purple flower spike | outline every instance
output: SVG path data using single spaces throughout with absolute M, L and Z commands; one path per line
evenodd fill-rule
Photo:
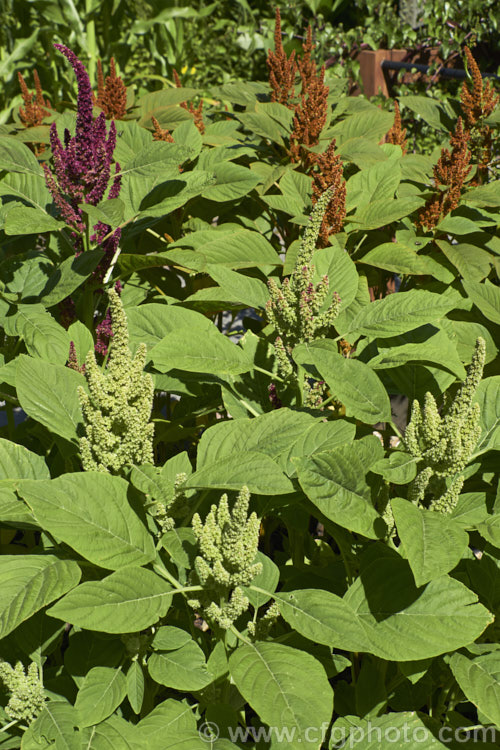
M 90 158 L 91 134 L 93 122 L 93 107 L 91 83 L 87 72 L 82 63 L 70 49 L 60 44 L 54 44 L 55 48 L 62 52 L 71 64 L 76 75 L 78 87 L 77 110 L 76 137 L 79 147 L 77 154 L 78 160 L 84 164 L 86 160 Z
M 62 52 L 72 66 L 77 79 L 78 89 L 76 131 L 73 137 L 66 128 L 62 144 L 55 122 L 51 125 L 50 138 L 53 161 L 53 172 L 44 164 L 46 183 L 63 219 L 71 227 L 77 255 L 83 250 L 82 235 L 85 228 L 84 215 L 78 204 L 96 205 L 103 200 L 108 190 L 108 199 L 118 198 L 121 186 L 120 167 L 116 163 L 114 177 L 111 176 L 113 154 L 116 144 L 116 129 L 113 121 L 108 132 L 105 117 L 102 113 L 94 120 L 92 94 L 89 76 L 84 66 L 72 51 L 63 45 L 55 44 L 55 48 Z M 98 223 L 93 228 L 92 241 L 98 243 L 104 251 L 104 255 L 93 281 L 102 279 L 117 246 L 121 230 L 117 230 L 104 241 L 104 237 L 112 230 L 107 224 Z

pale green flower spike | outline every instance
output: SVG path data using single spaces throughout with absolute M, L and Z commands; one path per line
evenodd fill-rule
M 267 610 L 256 622 L 250 620 L 247 624 L 248 634 L 255 640 L 266 638 L 271 628 L 276 622 L 280 615 L 280 611 L 278 603 L 274 600 L 269 606 Z
M 305 231 L 292 275 L 284 280 L 280 288 L 273 278 L 268 281 L 270 299 L 266 306 L 266 313 L 269 321 L 274 327 L 278 334 L 274 344 L 279 370 L 282 377 L 287 378 L 293 375 L 294 369 L 291 353 L 297 344 L 325 337 L 338 314 L 341 302 L 338 294 L 334 293 L 333 299 L 326 309 L 322 309 L 329 293 L 329 280 L 326 274 L 315 286 L 313 279 L 315 270 L 312 260 L 324 214 L 333 193 L 333 188 L 328 188 L 314 206 L 308 225 Z
M 187 480 L 187 474 L 183 472 L 176 474 L 174 483 L 173 494 L 171 498 L 165 502 L 155 501 L 151 507 L 151 511 L 160 527 L 161 533 L 165 533 L 174 529 L 175 525 L 175 521 L 171 514 L 174 508 L 179 511 L 183 508 L 187 512 L 187 503 L 183 489 L 183 486 Z
M 409 499 L 416 503 L 421 503 L 428 488 L 432 489 L 435 499 L 430 507 L 449 513 L 456 503 L 464 480 L 457 476 L 467 464 L 474 450 L 480 435 L 480 406 L 472 401 L 482 377 L 485 357 L 485 340 L 478 337 L 472 360 L 467 372 L 467 376 L 452 402 L 445 408 L 441 417 L 434 398 L 431 393 L 426 393 L 423 411 L 418 401 L 414 401 L 412 408 L 411 419 L 406 429 L 404 441 L 409 452 L 420 460 L 420 471 L 409 489 Z M 455 477 L 448 490 L 443 486 L 445 477 Z
M 78 391 L 86 435 L 79 440 L 83 468 L 87 471 L 94 470 L 118 475 L 126 465 L 135 464 L 153 463 L 153 438 L 154 426 L 150 421 L 154 391 L 153 381 L 150 375 L 143 372 L 146 360 L 146 344 L 140 344 L 133 359 L 129 347 L 129 340 L 126 315 L 120 298 L 116 291 L 112 289 L 107 292 L 109 296 L 113 335 L 110 355 L 105 371 L 98 367 L 93 350 L 87 355 L 85 373 L 90 394 L 86 394 L 82 387 Z
M 216 622 L 222 629 L 228 629 L 239 616 L 248 609 L 249 601 L 240 587 L 250 584 L 254 577 L 262 571 L 262 564 L 253 562 L 258 548 L 260 521 L 255 512 L 248 516 L 250 496 L 248 488 L 243 487 L 236 499 L 232 511 L 229 510 L 228 498 L 225 493 L 221 498 L 218 506 L 213 505 L 203 524 L 198 514 L 193 515 L 192 524 L 198 544 L 200 554 L 195 561 L 195 577 L 205 590 L 199 600 L 191 600 L 189 605 L 198 610 L 202 610 L 206 619 Z
M 45 697 L 44 689 L 37 665 L 33 661 L 25 671 L 22 663 L 18 662 L 14 668 L 8 662 L 0 661 L 0 677 L 11 694 L 10 700 L 5 708 L 5 712 L 10 719 L 30 723 L 34 720 L 44 707 Z

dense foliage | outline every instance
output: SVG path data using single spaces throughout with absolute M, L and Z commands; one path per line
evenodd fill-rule
M 182 83 L 133 98 L 114 69 L 101 71 L 96 91 L 75 51 L 58 43 L 52 55 L 78 90 L 76 110 L 55 111 L 41 89 L 26 81 L 23 104 L 0 136 L 0 357 L 0 390 L 5 418 L 0 437 L 0 749 L 89 748 L 292 748 L 383 748 L 402 739 L 411 747 L 497 746 L 500 728 L 498 627 L 500 567 L 498 456 L 500 448 L 500 263 L 500 182 L 496 179 L 498 99 L 466 48 L 469 74 L 457 100 L 444 103 L 407 95 L 390 112 L 345 94 L 347 80 L 331 78 L 316 64 L 310 31 L 297 52 L 284 49 L 278 13 L 274 48 L 267 58 L 269 82 L 226 83 L 213 88 L 207 101 Z M 434 157 L 417 152 L 407 140 L 403 120 L 408 110 L 424 116 L 442 143 Z

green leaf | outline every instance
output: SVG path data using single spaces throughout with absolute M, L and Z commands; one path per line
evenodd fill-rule
M 447 123 L 443 122 L 444 113 L 440 102 L 427 96 L 420 96 L 406 95 L 401 102 L 403 107 L 407 107 L 420 117 L 433 128 L 440 130 L 448 134 L 449 129 Z
M 369 487 L 365 480 L 367 468 L 364 455 L 357 441 L 351 446 L 340 446 L 328 451 L 305 458 L 295 459 L 299 481 L 304 492 L 314 505 L 328 518 L 343 527 L 372 539 L 383 537 L 387 529 L 384 522 L 373 506 Z
M 64 222 L 58 220 L 51 216 L 43 209 L 26 206 L 14 206 L 8 213 L 5 221 L 4 230 L 7 235 L 28 235 L 60 230 L 65 226 Z
M 176 305 L 169 305 L 152 303 L 138 306 L 126 310 L 130 340 L 134 348 L 140 343 L 145 343 L 150 349 L 164 338 L 167 333 L 178 332 L 182 329 L 196 330 L 203 334 L 213 328 L 213 323 L 202 314 Z
M 214 184 L 205 188 L 201 194 L 203 198 L 218 202 L 234 201 L 248 194 L 260 182 L 260 178 L 254 174 L 251 170 L 246 167 L 227 162 L 214 165 L 213 170 L 216 180 Z
M 395 484 L 406 484 L 410 482 L 415 478 L 417 470 L 417 463 L 416 458 L 403 451 L 395 451 L 388 457 L 378 461 L 369 469 L 373 472 L 381 475 L 387 480 Z
M 37 479 L 41 480 L 50 478 L 49 470 L 43 457 L 29 450 L 25 447 L 0 437 L 0 480 L 13 479 Z
M 453 570 L 460 560 L 468 546 L 469 540 L 468 534 L 450 518 L 438 512 L 419 508 L 409 501 L 396 497 L 391 500 L 392 507 L 399 537 L 403 546 L 404 553 L 410 564 L 417 588 Z
M 148 661 L 148 670 L 150 675 L 156 682 L 170 688 L 188 692 L 200 690 L 205 687 L 213 681 L 213 675 L 208 671 L 203 651 L 194 641 L 190 641 L 185 645 L 175 651 L 161 652 L 156 652 L 151 655 Z
M 475 281 L 463 281 L 463 286 L 467 294 L 485 317 L 495 323 L 500 325 L 500 288 L 487 279 L 482 283 Z
M 79 204 L 79 208 L 88 215 L 91 224 L 96 225 L 99 221 L 107 225 L 112 228 L 118 227 L 123 219 L 125 207 L 122 201 L 118 198 L 112 199 L 105 199 L 95 206 L 88 203 Z
M 167 255 L 171 262 L 177 263 L 204 273 L 208 264 L 219 264 L 232 269 L 282 265 L 278 254 L 262 234 L 234 224 L 223 225 L 217 228 L 193 232 L 170 246 Z M 187 247 L 194 250 L 181 250 Z
M 369 365 L 373 370 L 386 369 L 403 366 L 410 362 L 422 362 L 431 363 L 451 372 L 461 380 L 465 380 L 466 374 L 464 367 L 454 344 L 445 332 L 434 327 L 428 326 L 415 332 L 385 340 L 378 347 L 379 353 L 369 361 Z
M 500 514 L 496 514 L 487 518 L 483 522 L 475 524 L 478 531 L 488 542 L 496 547 L 500 547 Z
M 60 560 L 54 556 L 18 555 L 5 555 L 0 557 L 0 582 L 2 593 L 0 608 L 0 638 L 4 637 L 14 630 L 17 626 L 43 607 L 56 599 L 78 584 L 81 574 L 80 568 L 76 562 L 69 560 Z
M 480 405 L 480 417 L 481 435 L 475 450 L 476 454 L 491 450 L 500 448 L 500 376 L 495 376 L 481 381 L 476 391 L 475 400 Z
M 293 491 L 293 485 L 273 460 L 267 455 L 254 451 L 240 451 L 219 459 L 212 463 L 205 464 L 193 474 L 189 478 L 184 486 L 188 488 L 216 488 L 232 490 L 240 490 L 245 484 L 252 494 L 271 495 L 286 494 Z
M 279 567 L 266 555 L 259 551 L 256 556 L 254 562 L 262 564 L 262 572 L 256 576 L 252 581 L 252 585 L 274 594 L 278 586 L 280 575 Z M 265 604 L 273 597 L 254 590 L 250 587 L 242 587 L 252 606 L 257 609 Z
M 22 408 L 31 417 L 45 426 L 52 432 L 70 441 L 77 442 L 77 427 L 81 420 L 81 411 L 77 393 L 77 387 L 85 385 L 85 380 L 83 375 L 64 366 L 33 359 L 22 354 L 18 359 L 16 375 L 16 385 L 18 397 Z
M 137 737 L 142 744 L 146 743 L 148 750 L 165 750 L 165 737 L 168 737 L 169 745 L 178 738 L 192 734 L 196 731 L 196 720 L 191 706 L 186 702 L 182 702 L 169 698 L 158 705 L 136 725 Z M 194 741 L 191 746 L 196 750 L 200 750 Z M 190 750 L 190 746 L 187 744 L 182 750 Z
M 141 664 L 137 661 L 132 661 L 126 676 L 127 690 L 127 698 L 135 714 L 140 714 L 144 699 L 145 685 L 144 673 Z
M 127 566 L 139 566 L 152 561 L 155 557 L 155 545 L 147 529 L 132 509 L 127 498 L 128 483 L 121 478 L 97 472 L 80 472 L 65 475 L 53 480 L 41 481 L 23 481 L 19 491 L 42 527 L 74 549 L 85 558 L 102 567 L 114 570 Z
M 381 544 L 368 546 L 362 557 L 361 573 L 342 599 L 328 591 L 304 589 L 278 595 L 287 601 L 282 614 L 298 632 L 308 638 L 342 650 L 371 653 L 385 660 L 408 661 L 427 658 L 460 648 L 475 640 L 493 619 L 490 613 L 477 602 L 477 597 L 461 583 L 444 575 L 421 588 L 416 588 L 409 564 L 394 551 Z
M 81 745 L 75 730 L 78 720 L 74 706 L 65 701 L 59 700 L 50 700 L 36 719 L 30 726 L 28 730 L 23 736 L 23 747 L 27 746 L 28 750 L 34 750 L 39 747 L 44 750 L 48 746 L 47 741 L 51 742 L 50 746 L 59 750 L 77 750 Z M 27 743 L 32 738 L 32 744 Z
M 342 328 L 342 335 L 347 336 L 352 334 L 385 337 L 404 333 L 425 324 L 436 321 L 443 317 L 455 307 L 454 302 L 444 298 L 439 294 L 424 290 L 413 290 L 392 294 L 381 300 L 377 300 L 364 307 L 348 325 L 347 330 Z
M 455 244 L 448 243 L 443 240 L 436 240 L 436 243 L 451 263 L 455 266 L 459 273 L 465 280 L 475 282 L 480 282 L 489 274 L 493 260 L 492 256 L 485 250 L 475 245 L 463 243 Z
M 123 568 L 113 573 L 105 579 L 96 581 L 88 581 L 80 585 L 54 605 L 47 612 L 50 616 L 67 621 L 86 629 L 109 633 L 128 633 L 142 630 L 149 627 L 166 615 L 171 601 L 172 590 L 169 584 L 154 573 L 144 568 Z
M 177 145 L 173 143 L 159 142 L 152 141 L 150 144 L 143 148 L 133 156 L 133 158 L 124 165 L 119 173 L 120 176 L 129 178 L 134 175 L 145 176 L 160 175 L 170 168 L 176 168 L 180 165 L 189 157 L 189 153 L 185 147 Z
M 231 270 L 221 265 L 213 265 L 209 264 L 207 267 L 207 272 L 215 282 L 221 286 L 224 292 L 227 292 L 231 300 L 237 298 L 241 302 L 252 307 L 259 309 L 265 309 L 267 301 L 269 300 L 269 293 L 265 284 L 257 279 L 249 277 Z
M 348 222 L 347 230 L 366 231 L 382 227 L 409 215 L 419 208 L 423 202 L 421 198 L 413 197 L 402 198 L 389 200 L 387 199 L 378 199 L 361 207 L 353 216 L 346 217 L 346 222 Z
M 336 342 L 321 340 L 307 344 L 301 344 L 294 349 L 293 356 L 298 364 L 313 364 L 327 384 L 332 394 L 346 406 L 346 416 L 355 418 L 370 424 L 391 420 L 391 408 L 389 398 L 385 389 L 378 377 L 369 366 L 359 360 L 345 358 L 339 354 Z
M 332 727 L 331 734 L 332 748 L 339 747 L 354 747 L 358 750 L 387 750 L 394 742 L 394 746 L 406 750 L 443 750 L 447 747 L 456 750 L 461 746 L 457 744 L 448 744 L 453 736 L 454 729 L 450 726 L 445 726 L 442 734 L 443 740 L 439 739 L 439 730 L 443 727 L 436 722 L 431 723 L 426 715 L 421 716 L 415 711 L 410 711 L 398 713 L 392 711 L 381 716 L 375 716 L 371 714 L 369 720 L 355 716 L 344 716 L 337 718 Z M 463 737 L 462 730 L 458 736 Z M 464 747 L 473 746 L 468 743 Z M 492 750 L 491 746 L 484 750 Z
M 241 114 L 237 114 L 238 118 L 243 125 L 254 134 L 270 140 L 282 146 L 284 145 L 283 138 L 284 133 L 282 127 L 272 118 L 264 112 L 246 112 Z
M 482 207 L 496 207 L 500 206 L 500 184 L 498 180 L 493 180 L 492 182 L 474 187 L 466 192 L 461 201 L 462 203 L 471 204 Z
M 191 641 L 191 634 L 182 629 L 172 626 L 161 626 L 156 632 L 152 642 L 152 646 L 155 650 L 164 651 L 175 650 L 179 649 Z
M 107 667 L 94 667 L 86 675 L 76 697 L 75 708 L 78 714 L 78 727 L 87 727 L 98 724 L 110 716 L 123 701 L 127 692 L 127 681 L 121 670 Z
M 410 275 L 430 275 L 442 281 L 451 281 L 454 276 L 431 256 L 417 254 L 411 247 L 401 242 L 388 242 L 377 246 L 360 258 L 360 262 L 399 274 Z
M 450 661 L 450 667 L 460 687 L 468 698 L 487 719 L 491 723 L 500 728 L 500 655 L 498 651 L 481 655 L 473 659 L 459 653 L 453 654 Z
M 41 292 L 40 301 L 47 307 L 52 307 L 62 301 L 73 293 L 87 279 L 97 266 L 103 255 L 102 250 L 90 250 L 76 257 L 71 256 L 62 261 L 48 279 L 44 289 Z
M 329 279 L 329 291 L 324 304 L 328 304 L 333 298 L 334 292 L 337 292 L 341 299 L 340 312 L 348 307 L 355 298 L 358 290 L 358 274 L 354 263 L 346 252 L 338 246 L 330 246 L 317 250 L 313 256 L 313 263 L 315 271 L 313 281 L 319 283 L 326 274 Z
M 20 143 L 11 136 L 0 137 L 0 170 L 8 172 L 16 172 L 34 175 L 44 180 L 43 170 L 38 160 L 31 150 L 27 145 Z
M 395 164 L 391 161 L 377 163 L 368 168 L 355 173 L 347 182 L 346 208 L 347 211 L 370 203 L 375 200 L 379 200 L 383 199 L 392 200 L 397 190 L 401 177 L 401 171 L 398 164 Z
M 191 330 L 188 337 L 184 333 L 175 331 L 168 334 L 151 350 L 150 355 L 156 368 L 161 372 L 167 372 L 173 369 L 178 369 L 190 372 L 205 373 L 217 376 L 224 379 L 232 375 L 237 375 L 251 370 L 253 364 L 243 350 L 222 334 L 213 326 L 202 332 L 198 330 Z
M 319 728 L 330 721 L 333 707 L 333 692 L 328 682 L 323 666 L 311 655 L 282 644 L 256 642 L 258 643 L 240 645 L 229 658 L 230 673 L 240 693 L 255 711 L 263 722 L 277 729 L 285 726 L 289 732 L 287 746 L 291 750 L 307 747 L 318 749 L 318 737 L 307 731 L 313 723 Z
M 57 365 L 64 365 L 68 359 L 69 353 L 70 340 L 67 331 L 53 319 L 48 312 L 31 311 L 31 305 L 21 305 L 17 314 L 15 324 L 17 334 L 24 340 L 28 352 L 32 356 Z

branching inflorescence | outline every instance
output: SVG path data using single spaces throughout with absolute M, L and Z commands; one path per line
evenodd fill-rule
M 448 148 L 443 148 L 439 159 L 433 171 L 435 192 L 420 211 L 418 220 L 421 225 L 428 229 L 432 229 L 448 214 L 458 206 L 465 181 L 471 170 L 470 162 L 471 156 L 469 149 L 469 132 L 464 129 L 462 118 L 458 117 L 457 123 L 454 134 L 450 138 L 451 152 Z
M 5 710 L 7 715 L 11 720 L 21 721 L 30 724 L 43 709 L 45 701 L 45 694 L 42 680 L 37 666 L 33 661 L 26 670 L 21 662 L 17 662 L 16 666 L 12 667 L 8 662 L 0 661 L 0 678 L 11 695 Z
M 54 122 L 50 130 L 50 142 L 53 156 L 54 172 L 44 163 L 44 168 L 47 185 L 63 218 L 73 231 L 76 252 L 81 252 L 83 248 L 83 235 L 86 229 L 84 214 L 79 204 L 97 205 L 103 199 L 108 191 L 108 199 L 117 198 L 120 190 L 119 164 L 115 164 L 115 177 L 111 179 L 111 170 L 113 155 L 116 143 L 116 127 L 112 121 L 108 133 L 106 125 L 106 117 L 103 111 L 94 121 L 93 114 L 93 100 L 89 76 L 83 65 L 72 51 L 59 43 L 54 46 L 61 51 L 70 62 L 76 74 L 78 89 L 76 131 L 73 137 L 66 128 L 64 135 L 64 146 L 60 139 Z M 94 234 L 90 237 L 91 241 L 100 244 L 105 254 L 99 276 L 103 275 L 116 250 L 120 236 L 120 228 L 110 234 L 110 227 L 104 223 L 100 222 L 93 227 Z
M 278 334 L 274 344 L 280 372 L 285 379 L 295 374 L 291 353 L 297 344 L 325 337 L 338 314 L 340 306 L 340 299 L 337 293 L 333 293 L 333 299 L 327 304 L 329 293 L 329 280 L 327 274 L 315 285 L 313 281 L 315 269 L 312 260 L 325 211 L 331 198 L 333 188 L 329 188 L 321 196 L 314 207 L 298 253 L 294 269 L 290 277 L 285 279 L 280 288 L 273 278 L 268 281 L 270 299 L 265 307 L 269 322 L 274 326 Z
M 97 365 L 94 352 L 89 352 L 85 365 L 85 373 L 89 390 L 89 395 L 80 387 L 79 394 L 86 435 L 79 440 L 83 469 L 119 474 L 127 465 L 153 463 L 153 439 L 154 425 L 150 421 L 154 388 L 151 376 L 143 372 L 146 359 L 146 345 L 140 344 L 133 358 L 130 351 L 126 316 L 118 293 L 113 289 L 108 291 L 110 303 L 113 336 L 111 350 L 105 371 Z
M 470 142 L 473 159 L 477 166 L 477 178 L 475 182 L 486 182 L 488 177 L 488 169 L 492 153 L 493 131 L 484 121 L 495 109 L 499 101 L 499 96 L 495 95 L 490 80 L 484 86 L 481 72 L 469 48 L 465 46 L 464 50 L 468 69 L 471 77 L 471 83 L 465 81 L 461 90 L 461 102 L 466 126 L 471 135 Z
M 474 354 L 467 372 L 467 376 L 452 402 L 440 414 L 435 400 L 431 393 L 426 393 L 423 410 L 417 400 L 413 402 L 411 419 L 405 431 L 404 442 L 409 452 L 419 460 L 419 473 L 410 487 L 410 499 L 418 503 L 423 500 L 427 489 L 431 489 L 434 499 L 431 508 L 445 512 L 450 512 L 456 504 L 464 481 L 460 474 L 467 464 L 477 443 L 480 433 L 480 409 L 478 404 L 473 402 L 473 398 L 482 377 L 485 358 L 485 340 L 478 337 Z M 446 488 L 443 479 L 453 477 L 450 487 Z
M 248 515 L 250 493 L 244 486 L 237 497 L 232 509 L 230 511 L 227 494 L 222 495 L 218 506 L 213 504 L 203 524 L 198 514 L 193 515 L 192 524 L 198 544 L 200 554 L 195 561 L 195 574 L 192 582 L 199 582 L 204 588 L 202 596 L 198 599 L 190 601 L 190 605 L 199 612 L 210 622 L 214 622 L 224 629 L 228 629 L 239 616 L 248 609 L 249 601 L 240 586 L 248 586 L 262 570 L 262 564 L 254 562 L 258 548 L 260 521 L 255 512 Z

